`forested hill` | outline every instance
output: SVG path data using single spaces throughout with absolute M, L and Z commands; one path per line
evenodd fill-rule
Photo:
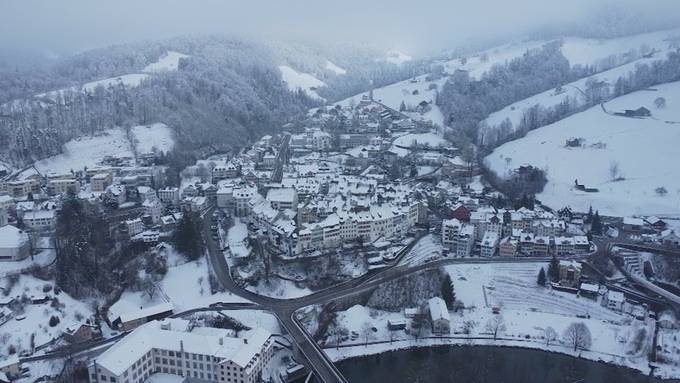
M 281 127 L 320 103 L 301 91 L 294 91 L 283 80 L 278 66 L 289 65 L 300 71 L 308 71 L 321 78 L 327 86 L 319 90 L 327 100 L 331 100 L 369 88 L 371 80 L 376 85 L 404 79 L 419 71 L 427 70 L 421 63 L 392 64 L 381 58 L 381 52 L 370 49 L 332 48 L 276 43 L 266 43 L 238 38 L 210 36 L 178 38 L 157 42 L 122 45 L 88 51 L 62 59 L 44 67 L 24 71 L 20 68 L 5 69 L 0 76 L 0 157 L 18 166 L 59 153 L 64 143 L 73 138 L 115 127 L 160 122 L 166 123 L 174 130 L 177 151 L 189 151 L 209 144 L 227 147 L 240 147 L 253 138 Z M 157 61 L 170 51 L 182 53 L 177 69 L 144 74 L 146 66 Z M 328 61 L 345 66 L 343 74 L 328 68 Z

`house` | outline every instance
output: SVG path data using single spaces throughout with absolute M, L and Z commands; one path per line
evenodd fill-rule
M 612 310 L 619 311 L 619 312 L 623 311 L 623 306 L 625 301 L 625 297 L 623 292 L 609 290 L 606 295 L 606 303 L 608 308 Z
M 130 312 L 123 313 L 112 322 L 112 327 L 117 328 L 123 331 L 129 331 L 145 323 L 156 320 L 165 318 L 171 315 L 174 309 L 171 303 L 163 303 Z
M 14 226 L 8 225 L 0 227 L 0 261 L 18 261 L 27 258 L 30 254 L 30 242 L 28 234 Z
M 463 224 L 458 235 L 456 249 L 456 255 L 460 257 L 470 256 L 474 247 L 475 243 L 475 226 L 468 224 Z
M 2 227 L 8 224 L 9 219 L 7 210 L 3 208 L 0 208 L 0 227 Z
M 166 187 L 166 188 L 158 190 L 158 196 L 161 202 L 165 204 L 169 204 L 176 205 L 179 201 L 179 189 L 176 187 Z
M 680 236 L 678 236 L 674 231 L 670 231 L 663 236 L 662 235 L 661 241 L 662 239 L 662 244 L 667 247 L 680 248 Z
M 595 284 L 587 283 L 581 283 L 580 287 L 579 288 L 579 292 L 580 296 L 581 296 L 593 299 L 597 299 L 597 298 L 599 294 L 599 286 Z
M 40 294 L 36 295 L 32 295 L 30 298 L 31 304 L 35 305 L 48 303 L 51 299 L 52 298 L 48 295 L 44 294 Z
M 661 219 L 657 217 L 653 216 L 654 217 L 649 217 L 644 220 L 647 224 L 655 230 L 660 231 L 661 231 L 665 230 L 667 225 L 666 222 Z
M 582 269 L 581 264 L 575 261 L 570 261 L 560 260 L 559 263 L 559 285 L 567 287 L 575 287 L 579 286 L 581 275 L 581 271 Z
M 457 219 L 454 218 L 449 220 L 442 220 L 442 229 L 441 233 L 442 237 L 442 243 L 445 248 L 455 249 L 461 225 L 461 222 Z
M 298 200 L 298 196 L 296 190 L 293 188 L 279 188 L 275 189 L 270 189 L 267 194 L 266 200 L 269 201 L 274 209 L 281 210 L 289 209 L 293 210 L 297 210 Z
M 92 325 L 83 323 L 74 323 L 64 329 L 63 334 L 64 339 L 70 343 L 78 343 L 90 340 L 94 338 L 97 333 L 96 327 Z
M 395 320 L 393 319 L 389 319 L 387 323 L 388 330 L 393 331 L 404 330 L 406 327 L 406 320 L 400 319 Z
M 644 107 L 639 107 L 639 108 L 632 110 L 634 109 L 626 109 L 623 114 L 627 117 L 650 117 L 652 112 L 648 109 Z
M 113 179 L 111 173 L 99 173 L 94 175 L 90 178 L 91 188 L 91 192 L 104 192 L 112 183 Z
M 679 327 L 678 322 L 672 310 L 666 310 L 661 313 L 657 322 L 661 328 L 670 329 L 678 329 Z
M 34 210 L 36 211 L 26 212 L 22 219 L 25 226 L 33 230 L 49 230 L 53 229 L 56 221 L 55 216 L 55 210 Z
M 414 318 L 420 314 L 420 310 L 417 308 L 405 308 L 404 311 L 404 316 L 407 318 Z
M 499 247 L 499 255 L 502 257 L 513 257 L 517 255 L 518 245 L 518 240 L 514 239 L 510 237 L 506 237 L 501 240 Z
M 495 256 L 498 249 L 499 237 L 497 232 L 491 231 L 487 231 L 484 235 L 481 242 L 481 250 L 480 255 L 483 257 L 491 257 Z
M 18 354 L 14 354 L 9 356 L 3 359 L 0 359 L 0 373 L 4 373 L 7 377 L 12 378 L 17 378 L 21 373 L 21 363 Z
M 438 297 L 434 297 L 428 300 L 428 304 L 430 317 L 432 328 L 432 333 L 436 335 L 450 334 L 450 316 L 446 304 L 442 298 Z
M 623 222 L 623 229 L 627 231 L 641 231 L 644 226 L 644 222 L 642 219 L 638 218 L 628 217 L 624 217 Z
M 137 218 L 135 219 L 125 221 L 126 229 L 127 227 L 128 235 L 131 237 L 136 235 L 140 233 L 144 230 L 144 227 L 141 218 Z

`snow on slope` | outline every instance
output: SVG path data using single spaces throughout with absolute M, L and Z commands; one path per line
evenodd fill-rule
M 567 37 L 563 39 L 562 52 L 572 65 L 598 65 L 605 59 L 615 56 L 618 63 L 622 62 L 632 50 L 636 50 L 639 58 L 639 50 L 642 45 L 658 50 L 667 50 L 669 37 L 680 35 L 680 29 L 673 29 L 629 36 L 615 39 L 594 39 Z M 509 43 L 466 57 L 467 61 L 464 65 L 459 59 L 443 62 L 446 73 L 453 73 L 458 69 L 468 71 L 472 77 L 477 78 L 487 71 L 495 64 L 501 64 L 524 54 L 527 50 L 539 48 L 548 42 L 547 40 L 530 40 Z M 629 57 L 634 60 L 637 57 Z
M 501 145 L 484 160 L 499 176 L 507 176 L 511 170 L 527 163 L 547 171 L 548 183 L 538 198 L 547 205 L 556 208 L 568 206 L 584 212 L 591 206 L 604 214 L 623 216 L 637 214 L 680 215 L 680 169 L 677 165 L 680 136 L 680 81 L 655 87 L 656 91 L 639 91 L 610 101 L 605 106 L 608 111 L 620 111 L 644 106 L 652 111 L 652 118 L 642 119 L 628 118 L 605 113 L 600 105 L 529 133 L 526 137 Z M 613 163 L 617 163 L 624 180 L 615 182 L 610 181 L 609 167 Z M 565 148 L 565 141 L 573 137 L 582 137 L 585 141 L 581 148 Z M 575 179 L 588 187 L 599 188 L 599 193 L 587 193 L 573 189 Z M 658 97 L 665 97 L 667 105 L 664 109 L 654 108 L 654 100 Z M 664 196 L 656 195 L 656 187 L 664 187 L 669 192 Z M 607 145 L 598 149 L 598 144 Z
M 448 141 L 441 137 L 433 133 L 422 133 L 418 134 L 408 134 L 400 136 L 393 141 L 390 151 L 397 153 L 401 157 L 406 156 L 410 151 L 401 147 L 411 147 L 421 145 L 428 145 L 433 148 L 448 144 Z
M 525 111 L 536 105 L 540 105 L 546 108 L 554 107 L 569 98 L 570 102 L 577 102 L 579 106 L 585 104 L 585 96 L 583 92 L 586 88 L 586 82 L 591 78 L 606 82 L 612 91 L 617 79 L 626 76 L 629 72 L 634 71 L 636 66 L 642 64 L 651 64 L 652 62 L 665 59 L 669 49 L 664 48 L 652 57 L 639 59 L 589 77 L 584 78 L 563 86 L 563 93 L 558 93 L 553 89 L 538 94 L 510 105 L 499 111 L 493 113 L 484 120 L 481 125 L 484 126 L 482 133 L 488 133 L 488 128 L 492 128 L 500 124 L 507 118 L 512 124 L 513 130 L 517 128 L 521 121 Z
M 96 87 L 100 85 L 104 87 L 123 85 L 129 87 L 136 87 L 140 85 L 143 80 L 149 77 L 149 74 L 165 71 L 172 71 L 177 70 L 179 59 L 189 57 L 189 56 L 178 52 L 168 51 L 165 55 L 161 56 L 159 60 L 146 66 L 142 71 L 143 73 L 138 73 L 126 74 L 119 76 L 107 78 L 86 83 L 79 87 L 71 87 L 52 91 L 38 94 L 33 97 L 38 98 L 48 98 L 56 101 L 58 94 L 63 94 L 68 91 L 72 91 L 93 92 Z
M 64 146 L 63 153 L 36 162 L 35 166 L 42 175 L 53 173 L 58 174 L 68 173 L 72 170 L 82 170 L 85 166 L 89 167 L 93 167 L 106 156 L 127 157 L 133 157 L 129 142 L 126 136 L 125 131 L 121 128 L 114 128 L 94 136 L 81 137 L 67 142 Z
M 347 73 L 347 71 L 346 70 L 327 60 L 326 63 L 325 68 L 333 72 L 338 75 L 343 75 Z
M 316 99 L 325 100 L 316 93 L 316 88 L 326 86 L 326 84 L 312 75 L 307 73 L 298 72 L 289 66 L 283 65 L 278 67 L 282 75 L 283 80 L 291 91 L 296 91 L 297 89 L 301 89 L 311 97 Z
M 392 50 L 387 52 L 387 54 L 386 61 L 387 61 L 394 64 L 399 65 L 412 60 L 413 58 L 409 55 L 403 52 L 401 52 L 396 50 Z
M 632 50 L 638 50 L 641 46 L 645 45 L 652 49 L 663 50 L 668 49 L 668 37 L 680 35 L 680 29 L 673 29 L 635 35 L 612 39 L 591 39 L 570 37 L 563 40 L 562 52 L 572 65 L 583 64 L 581 65 L 594 64 L 613 55 L 621 55 L 626 54 Z
M 179 60 L 183 58 L 187 58 L 191 56 L 174 51 L 168 51 L 164 55 L 160 57 L 158 61 L 150 64 L 145 67 L 142 71 L 145 73 L 156 73 L 166 71 L 176 71 L 178 68 Z
M 433 108 L 421 116 L 417 113 L 410 114 L 412 118 L 429 120 L 440 126 L 444 126 L 444 118 L 439 108 L 434 102 L 436 98 L 436 89 L 429 89 L 430 84 L 435 84 L 438 90 L 445 82 L 447 78 L 443 78 L 430 82 L 426 81 L 427 75 L 423 75 L 410 80 L 406 80 L 375 89 L 373 91 L 374 100 L 378 101 L 395 110 L 399 110 L 402 100 L 408 108 L 416 107 L 422 101 L 430 102 Z M 362 96 L 367 95 L 368 91 L 340 101 L 336 104 L 344 107 L 348 106 L 353 101 L 355 105 L 361 100 Z
M 134 139 L 134 144 L 139 154 L 143 154 L 152 153 L 154 148 L 158 151 L 163 152 L 169 152 L 174 146 L 174 142 L 171 129 L 166 125 L 162 123 L 157 123 L 149 125 L 132 126 L 132 132 Z
M 128 74 L 124 75 L 91 82 L 84 84 L 81 89 L 82 91 L 93 92 L 96 87 L 101 85 L 106 88 L 112 86 L 123 85 L 129 87 L 136 87 L 140 85 L 142 81 L 149 76 L 146 74 Z

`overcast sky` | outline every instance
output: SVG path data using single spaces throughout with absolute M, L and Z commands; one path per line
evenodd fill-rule
M 624 2 L 638 6 L 643 12 L 665 15 L 675 12 L 680 15 L 680 0 L 473 0 L 261 0 L 108 0 L 1 0 L 0 5 L 0 48 L 63 52 L 74 51 L 120 43 L 169 37 L 186 34 L 229 33 L 312 39 L 322 41 L 341 41 L 366 43 L 416 54 L 427 50 L 449 48 L 472 37 L 479 39 L 512 33 L 522 33 L 537 27 L 579 21 L 596 7 L 606 2 L 620 4 Z

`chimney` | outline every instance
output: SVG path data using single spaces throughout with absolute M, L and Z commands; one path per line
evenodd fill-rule
M 221 336 L 218 341 L 219 345 L 223 345 L 223 339 Z
M 248 339 L 247 338 L 243 338 L 244 344 L 248 344 Z
M 180 350 L 182 354 L 184 353 L 183 342 L 183 340 L 180 340 Z

